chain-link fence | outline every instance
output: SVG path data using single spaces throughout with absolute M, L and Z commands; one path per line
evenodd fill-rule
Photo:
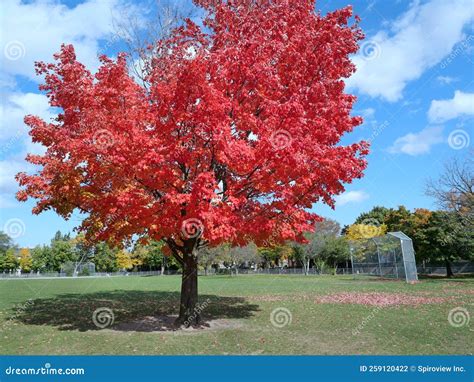
M 199 270 L 199 276 L 232 275 L 305 275 L 305 270 L 302 268 L 276 268 L 242 269 L 238 269 L 237 273 L 232 268 L 223 268 L 216 271 L 214 268 L 207 271 Z M 322 270 L 314 267 L 309 269 L 307 274 L 312 276 L 323 275 L 351 275 L 358 276 L 365 275 L 369 276 L 380 277 L 379 266 L 378 264 L 365 267 L 365 272 L 353 273 L 353 269 L 350 267 L 326 268 Z M 123 276 L 138 277 L 161 276 L 161 271 L 140 271 L 136 272 L 132 271 L 128 272 L 121 271 L 119 272 L 98 272 L 92 273 L 88 276 L 79 275 L 75 277 L 112 277 Z M 71 277 L 64 273 L 56 272 L 39 273 L 35 272 L 18 274 L 14 272 L 0 272 L 0 279 L 15 278 L 50 278 Z M 417 265 L 418 274 L 442 276 L 446 274 L 446 267 L 439 265 Z M 474 273 L 474 263 L 463 262 L 461 263 L 452 263 L 451 268 L 454 274 L 465 274 Z M 180 275 L 180 270 L 165 270 L 164 276 Z M 382 275 L 390 275 L 390 271 L 394 270 L 392 266 L 386 267 L 382 266 Z M 358 267 L 359 271 L 362 267 L 359 263 Z
M 418 280 L 416 264 L 412 240 L 408 236 L 401 232 L 391 232 L 383 236 L 354 241 L 351 242 L 351 258 L 353 275 L 372 275 L 382 277 L 400 279 L 404 279 L 408 282 L 413 282 Z

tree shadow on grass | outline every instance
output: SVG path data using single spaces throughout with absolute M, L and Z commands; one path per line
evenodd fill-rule
M 21 309 L 12 313 L 12 319 L 28 325 L 38 325 L 53 326 L 63 330 L 76 330 L 83 331 L 98 330 L 106 328 L 119 331 L 161 331 L 178 330 L 173 324 L 179 309 L 180 294 L 176 292 L 156 291 L 134 291 L 116 290 L 115 291 L 81 294 L 63 294 L 50 298 L 43 298 L 32 300 Z M 231 319 L 248 318 L 258 311 L 258 305 L 248 303 L 243 297 L 224 297 L 213 295 L 199 295 L 199 305 L 202 327 L 210 327 L 209 323 L 221 319 Z
M 436 281 L 446 281 L 450 282 L 467 283 L 472 282 L 472 279 L 474 279 L 474 273 L 467 273 L 463 274 L 457 274 L 451 277 L 447 277 L 445 274 L 433 275 L 418 274 L 419 279 L 429 280 Z

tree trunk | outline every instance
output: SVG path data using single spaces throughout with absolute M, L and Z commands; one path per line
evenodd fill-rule
M 452 270 L 450 261 L 447 259 L 445 259 L 446 273 L 447 277 L 450 278 L 454 276 L 454 274 Z
M 182 282 L 181 286 L 180 309 L 179 316 L 176 321 L 176 325 L 183 325 L 186 327 L 199 324 L 200 316 L 200 312 L 197 308 L 198 298 L 198 275 L 197 258 L 192 254 L 186 254 L 183 258 Z
M 162 255 L 161 270 L 161 276 L 164 276 L 165 275 L 166 265 L 166 256 Z

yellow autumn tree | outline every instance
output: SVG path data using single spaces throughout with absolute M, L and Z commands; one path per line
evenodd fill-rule
M 130 254 L 130 253 L 127 252 L 122 250 L 116 254 L 116 261 L 118 268 L 125 270 L 129 270 L 129 269 L 133 268 L 134 264 Z
M 20 251 L 19 256 L 20 254 L 19 264 L 23 272 L 29 272 L 31 269 L 32 263 L 32 259 L 30 251 L 28 248 L 21 248 Z
M 145 247 L 141 253 L 140 251 L 131 253 L 130 256 L 132 262 L 132 266 L 134 267 L 138 267 L 142 265 L 143 265 L 144 261 L 148 255 L 148 249 L 146 248 Z
M 346 234 L 349 240 L 355 240 L 368 239 L 373 237 L 382 236 L 386 234 L 387 230 L 387 225 L 383 224 L 379 226 L 375 225 L 353 224 L 348 229 Z

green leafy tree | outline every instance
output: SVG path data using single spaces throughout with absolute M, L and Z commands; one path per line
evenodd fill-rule
M 11 239 L 9 235 L 2 231 L 0 231 L 0 256 L 5 255 L 6 251 L 10 248 L 15 247 L 15 246 L 12 239 Z
M 148 254 L 145 260 L 146 260 L 145 264 L 146 264 L 148 268 L 152 270 L 156 270 L 161 269 L 161 273 L 163 276 L 167 263 L 172 263 L 172 261 L 166 261 L 168 260 L 164 253 L 163 249 L 165 244 L 161 241 L 152 241 L 147 246 L 148 250 Z
M 108 244 L 104 242 L 100 242 L 94 246 L 93 250 L 93 254 L 92 261 L 94 262 L 96 271 L 99 272 L 115 272 L 119 270 L 116 260 L 116 255 L 117 251 L 111 248 Z
M 386 220 L 388 215 L 391 211 L 390 209 L 382 206 L 377 206 L 372 208 L 369 212 L 365 212 L 360 214 L 355 221 L 354 224 L 375 225 L 379 225 L 386 224 Z
M 15 248 L 8 248 L 5 253 L 6 254 L 2 257 L 2 261 L 1 265 L 0 265 L 3 271 L 8 272 L 13 271 L 17 269 L 19 265 L 19 261 L 18 261 Z
M 271 246 L 258 247 L 258 255 L 265 268 L 269 268 L 273 266 L 279 266 L 281 258 L 288 250 L 281 245 L 273 245 Z
M 386 226 L 386 231 L 389 232 L 401 231 L 407 234 L 409 233 L 407 231 L 411 225 L 410 221 L 413 214 L 404 206 L 402 205 L 396 209 L 388 208 L 381 206 L 377 206 L 368 212 L 361 213 L 354 222 L 354 225 L 360 225 L 377 227 Z M 347 234 L 347 227 L 343 233 Z
M 402 219 L 399 220 L 395 229 L 391 229 L 391 231 L 401 231 L 408 235 L 412 239 L 417 261 L 419 263 L 425 260 L 429 260 L 431 256 L 431 249 L 426 243 L 427 228 L 429 227 L 432 212 L 426 209 L 416 209 L 415 211 Z
M 32 270 L 36 272 L 41 272 L 52 271 L 52 268 L 49 268 L 52 266 L 51 255 L 51 248 L 48 246 L 37 246 L 32 249 L 31 253 L 32 259 Z
M 386 225 L 389 232 L 393 232 L 400 231 L 406 234 L 410 234 L 406 231 L 410 231 L 412 213 L 405 206 L 401 205 L 396 209 L 390 209 L 383 222 Z
M 391 232 L 400 231 L 408 235 L 413 241 L 417 261 L 419 262 L 430 258 L 430 250 L 426 245 L 426 229 L 431 215 L 431 211 L 424 209 L 416 209 L 412 212 L 404 206 L 400 206 L 396 209 L 390 209 L 379 206 L 366 213 L 362 213 L 355 221 L 355 225 L 346 230 L 346 235 L 351 230 L 355 230 L 354 227 L 362 228 L 362 231 L 368 231 L 367 226 L 357 226 L 357 224 L 363 224 L 364 221 L 367 225 L 372 224 L 375 230 L 379 227 L 386 227 L 386 232 Z M 381 235 L 385 232 L 377 232 L 373 234 L 377 236 Z
M 10 268 L 5 268 L 4 264 L 10 264 L 10 259 L 6 259 L 7 253 L 9 249 L 13 249 L 16 250 L 16 246 L 11 238 L 7 234 L 2 231 L 0 231 L 0 271 L 9 271 Z
M 62 234 L 61 231 L 58 230 L 55 234 L 51 241 L 52 243 L 56 241 L 69 241 L 71 238 L 69 233 L 65 234 Z
M 142 244 L 138 244 L 134 247 L 133 252 L 133 256 L 136 260 L 137 266 L 139 270 L 157 270 L 161 268 L 162 275 L 164 273 L 166 265 L 172 266 L 177 265 L 169 258 L 167 258 L 164 252 L 164 246 L 165 244 L 161 241 L 152 241 L 146 245 Z
M 439 211 L 435 211 L 431 215 L 428 223 L 423 231 L 424 239 L 421 244 L 428 255 L 428 260 L 435 262 L 445 262 L 447 278 L 453 276 L 451 265 L 451 261 L 462 260 L 474 260 L 474 231 L 472 227 L 466 229 L 461 215 L 455 212 Z
M 53 240 L 51 245 L 50 252 L 50 257 L 46 268 L 56 271 L 60 271 L 62 265 L 68 261 L 74 262 L 78 261 L 78 256 L 76 252 L 72 242 L 69 240 Z
M 244 264 L 248 265 L 252 263 L 255 264 L 261 261 L 261 257 L 258 248 L 254 243 L 249 243 L 248 245 L 242 246 L 229 247 L 228 251 L 226 251 L 227 259 L 233 270 L 236 275 L 238 274 L 238 268 Z M 272 247 L 272 250 L 277 258 L 281 258 L 282 254 L 283 246 Z
M 205 247 L 200 249 L 198 255 L 198 263 L 204 270 L 206 276 L 212 267 L 216 266 L 220 263 L 226 261 L 226 255 L 229 249 L 228 246 L 221 245 L 214 247 Z
M 329 239 L 338 237 L 341 231 L 339 223 L 331 219 L 324 219 L 324 220 L 315 224 L 315 232 L 305 234 L 306 239 L 309 240 L 307 244 L 301 246 L 297 253 L 301 256 L 301 260 L 304 268 L 305 274 L 309 273 L 310 266 L 312 260 L 315 264 L 319 259 L 319 263 L 324 260 L 321 256 L 321 252 Z
M 336 237 L 334 236 L 329 236 L 325 238 L 324 244 L 321 249 L 319 254 L 319 258 L 323 260 L 326 264 L 330 264 L 334 268 L 334 272 L 336 272 L 338 263 L 346 261 L 350 258 L 350 249 L 349 244 L 345 237 L 341 236 Z
M 304 236 L 308 242 L 306 244 L 296 243 L 291 243 L 292 253 L 291 258 L 302 265 L 306 276 L 307 274 L 308 276 L 311 263 L 316 264 L 317 260 L 316 258 L 319 254 L 327 236 L 338 236 L 341 230 L 339 223 L 331 219 L 324 219 L 324 220 L 315 224 L 315 231 L 312 233 L 306 233 Z
M 426 248 L 432 247 L 427 257 L 432 260 L 438 260 L 443 259 L 446 265 L 448 278 L 452 276 L 451 261 L 459 259 L 472 260 L 474 255 L 473 244 L 474 218 L 474 156 L 469 154 L 463 162 L 457 158 L 451 160 L 446 163 L 443 172 L 437 180 L 428 180 L 426 188 L 426 195 L 433 196 L 442 210 L 432 214 L 426 233 Z

